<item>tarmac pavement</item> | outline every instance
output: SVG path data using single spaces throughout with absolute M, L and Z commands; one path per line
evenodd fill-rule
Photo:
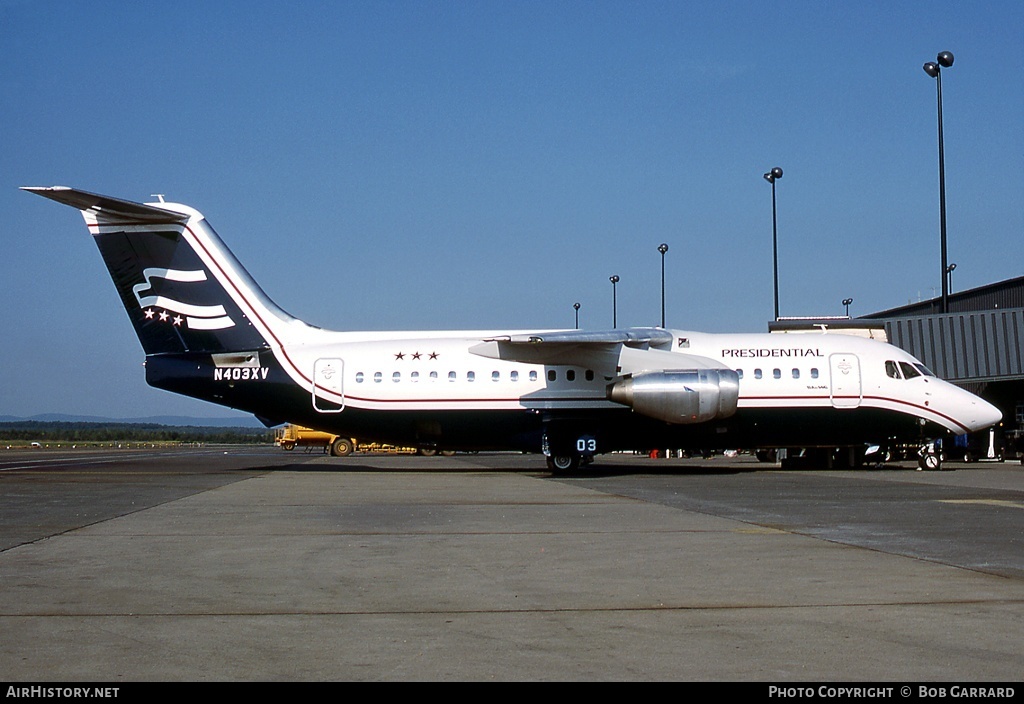
M 206 480 L 181 468 L 161 475 L 162 464 L 95 466 L 75 482 L 101 481 L 123 498 L 125 485 L 138 487 L 138 506 L 105 503 L 105 512 L 57 529 L 18 525 L 18 540 L 9 539 L 17 521 L 8 516 L 0 562 L 0 681 L 139 681 L 654 680 L 796 682 L 1019 681 L 1024 661 L 1024 579 L 1013 566 L 987 571 L 898 549 L 858 541 L 761 518 L 757 511 L 725 495 L 700 506 L 682 499 L 690 474 L 643 476 L 629 468 L 553 482 L 537 459 L 505 455 L 444 458 L 249 455 L 245 453 L 190 458 L 217 470 Z M 987 491 L 1011 492 L 1009 500 L 981 507 L 1009 522 L 1010 554 L 1021 554 L 1024 472 L 1012 465 L 951 473 L 879 475 L 851 472 L 779 472 L 743 465 L 732 474 L 721 463 L 695 475 L 702 486 L 725 486 L 754 477 L 762 495 L 783 483 L 845 482 L 871 481 L 892 493 L 918 490 L 923 482 L 968 486 L 967 500 Z M 13 486 L 41 501 L 57 502 L 74 488 L 57 480 L 81 470 L 60 463 L 41 469 L 0 471 L 0 508 Z M 17 505 L 35 517 L 23 497 Z M 939 499 L 924 508 L 943 511 Z

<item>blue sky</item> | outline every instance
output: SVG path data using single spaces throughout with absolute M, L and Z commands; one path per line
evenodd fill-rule
M 667 242 L 667 325 L 707 331 L 764 331 L 772 313 L 771 189 L 761 175 L 775 165 L 786 173 L 778 183 L 781 315 L 838 315 L 847 296 L 854 316 L 930 297 L 939 285 L 936 83 L 920 69 L 940 51 L 953 51 L 957 62 L 943 74 L 949 249 L 954 291 L 1024 274 L 1024 3 L 1017 2 L 461 2 L 63 2 L 0 0 L 0 204 L 8 214 L 0 264 L 0 416 L 63 412 L 121 417 L 159 414 L 226 415 L 220 408 L 146 387 L 141 350 L 78 212 L 17 190 L 22 185 L 67 185 L 137 201 L 157 192 L 200 209 L 269 295 L 293 315 L 333 329 L 572 328 L 574 301 L 585 329 L 611 327 L 611 275 L 617 273 L 619 326 L 658 324 L 660 318 L 660 242 Z

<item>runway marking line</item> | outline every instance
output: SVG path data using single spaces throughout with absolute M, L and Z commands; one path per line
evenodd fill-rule
M 1024 502 L 1016 501 L 989 499 L 947 499 L 938 501 L 941 503 L 977 505 L 987 505 L 1013 508 L 1024 509 Z

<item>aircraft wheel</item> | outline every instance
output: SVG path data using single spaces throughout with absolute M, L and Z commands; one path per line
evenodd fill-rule
M 918 460 L 919 470 L 940 470 L 942 465 L 941 458 L 936 453 L 923 453 Z
M 338 457 L 345 457 L 349 455 L 353 452 L 353 446 L 351 440 L 347 438 L 339 438 L 335 439 L 331 446 L 331 455 Z
M 570 454 L 564 455 L 553 455 L 548 460 L 550 469 L 556 474 L 563 474 L 572 472 L 578 469 L 581 461 L 580 455 Z
M 435 448 L 420 448 L 417 452 L 418 455 L 429 457 L 436 455 L 437 451 Z
M 442 450 L 441 452 L 440 450 L 440 455 L 444 457 L 451 457 L 455 455 L 457 453 L 453 450 Z

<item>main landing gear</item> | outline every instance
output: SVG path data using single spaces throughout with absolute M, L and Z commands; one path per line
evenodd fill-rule
M 560 454 L 547 457 L 547 466 L 552 473 L 559 474 L 563 474 L 570 473 L 577 470 L 581 463 L 581 456 L 574 454 Z
M 574 472 L 582 466 L 590 465 L 597 450 L 597 441 L 593 435 L 582 434 L 574 437 L 557 436 L 553 438 L 545 433 L 542 450 L 546 456 L 548 469 L 554 474 L 566 474 Z
M 573 453 L 548 456 L 546 460 L 548 468 L 553 474 L 568 474 L 574 472 L 583 466 L 587 466 L 593 462 L 593 456 L 583 456 Z

